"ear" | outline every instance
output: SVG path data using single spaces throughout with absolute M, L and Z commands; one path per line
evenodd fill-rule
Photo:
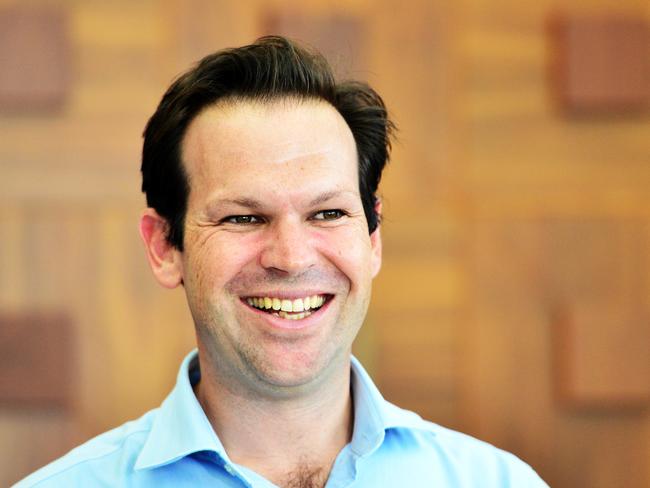
M 372 255 L 371 256 L 371 269 L 373 278 L 379 273 L 382 261 L 382 246 L 380 230 L 382 224 L 379 222 L 375 230 L 370 235 Z M 378 198 L 374 208 L 377 215 L 381 217 L 382 206 L 381 202 Z
M 163 286 L 167 288 L 174 288 L 182 283 L 182 263 L 180 251 L 170 244 L 167 239 L 168 223 L 166 219 L 162 217 L 152 208 L 147 208 L 143 213 L 140 220 L 140 234 L 145 246 L 146 253 L 150 266 L 157 281 Z

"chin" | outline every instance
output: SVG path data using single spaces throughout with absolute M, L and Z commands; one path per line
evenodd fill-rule
M 322 356 L 322 352 L 314 354 L 293 351 L 293 352 L 277 355 L 273 357 L 267 357 L 250 365 L 260 380 L 270 386 L 276 388 L 296 388 L 309 385 L 317 381 L 325 375 L 331 360 Z

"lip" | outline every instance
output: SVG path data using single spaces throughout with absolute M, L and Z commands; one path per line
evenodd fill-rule
M 315 291 L 314 295 L 327 295 L 328 299 L 318 310 L 310 314 L 309 316 L 299 320 L 286 319 L 258 309 L 249 305 L 245 300 L 247 297 L 240 300 L 241 304 L 248 310 L 274 329 L 287 330 L 303 330 L 315 327 L 322 318 L 329 308 L 334 299 L 335 295 Z M 295 294 L 294 295 L 285 293 L 273 295 L 251 295 L 251 297 L 270 296 L 287 299 L 298 298 L 312 295 L 305 295 L 303 291 L 301 295 Z

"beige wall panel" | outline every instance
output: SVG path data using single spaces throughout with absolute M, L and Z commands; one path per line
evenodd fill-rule
M 403 207 L 403 203 L 397 202 L 387 193 L 384 199 L 382 196 L 383 209 L 382 230 L 383 253 L 387 260 L 406 255 L 427 258 L 452 258 L 461 256 L 462 248 L 463 216 L 447 204 L 442 204 L 433 198 L 427 208 L 411 209 L 407 213 Z
M 464 32 L 460 41 L 462 52 L 466 57 L 466 61 L 471 62 L 475 69 L 467 80 L 471 86 L 476 86 L 473 82 L 487 77 L 497 79 L 507 79 L 515 73 L 524 73 L 532 70 L 539 70 L 540 64 L 545 58 L 546 41 L 540 34 L 539 29 L 505 29 L 479 24 L 473 28 Z M 543 79 L 533 78 L 529 82 L 543 83 Z
M 27 258 L 23 247 L 25 228 L 25 223 L 22 210 L 17 204 L 5 204 L 0 206 L 0 242 L 0 306 L 7 309 L 18 307 L 25 304 L 26 299 L 25 286 L 24 282 L 26 277 L 25 267 Z
M 174 61 L 174 65 L 179 72 L 186 69 L 202 57 L 218 49 L 251 43 L 259 34 L 261 18 L 260 8 L 264 3 L 255 0 L 244 2 L 199 0 L 165 0 L 166 23 L 170 41 L 166 50 Z
M 92 342 L 89 347 L 95 354 L 104 356 L 104 361 L 92 360 L 85 396 L 84 412 L 87 425 L 94 430 L 102 430 L 139 415 L 161 401 L 175 381 L 176 372 L 182 356 L 192 348 L 193 329 L 179 291 L 160 293 L 150 274 L 137 235 L 137 211 L 107 207 L 99 212 L 96 232 L 97 240 L 95 259 L 98 264 L 97 277 L 98 288 L 93 306 L 95 317 L 92 333 Z
M 646 299 L 648 284 L 644 268 L 647 244 L 645 236 L 646 221 L 639 219 L 618 219 L 585 218 L 550 221 L 544 225 L 547 257 L 549 264 L 545 279 L 551 299 L 556 302 L 558 317 L 553 325 L 557 333 L 556 354 L 559 369 L 558 390 L 568 405 L 619 408 L 633 407 L 644 408 L 650 404 L 650 355 L 648 349 L 650 342 L 650 329 L 648 325 L 648 303 Z
M 178 362 L 192 346 L 193 330 L 181 292 L 171 292 L 176 298 L 171 299 L 158 291 L 147 267 L 137 234 L 137 211 L 122 207 L 100 210 L 82 205 L 62 205 L 46 210 L 29 209 L 14 213 L 13 222 L 7 223 L 8 218 L 3 219 L 3 232 L 7 231 L 9 245 L 3 248 L 3 259 L 21 269 L 3 268 L 9 270 L 6 287 L 14 292 L 3 292 L 4 306 L 55 307 L 69 312 L 79 329 L 81 362 L 79 383 L 78 414 L 86 419 L 87 428 L 94 432 L 99 424 L 104 428 L 138 414 L 155 405 L 152 401 L 160 401 L 174 380 Z M 31 258 L 27 261 L 19 255 L 26 252 Z M 11 277 L 23 275 L 25 280 L 21 281 Z M 25 219 L 19 224 L 15 216 Z
M 402 307 L 388 308 L 374 305 L 369 317 L 373 326 L 379 328 L 373 374 L 384 396 L 403 407 L 412 409 L 427 419 L 448 426 L 457 425 L 458 420 L 456 403 L 455 332 L 457 318 L 454 313 L 447 311 L 436 311 L 425 306 L 418 308 L 415 304 L 409 308 Z M 376 323 L 375 317 L 381 317 L 381 323 Z
M 479 158 L 470 170 L 475 171 L 485 170 L 488 162 L 496 161 L 496 166 L 492 167 L 493 178 L 502 175 L 523 180 L 533 180 L 539 172 L 554 171 L 557 179 L 562 183 L 562 176 L 575 179 L 579 175 L 590 177 L 589 173 L 594 172 L 597 177 L 608 171 L 622 182 L 634 183 L 633 174 L 648 179 L 648 166 L 643 164 L 650 149 L 650 145 L 641 133 L 650 131 L 650 122 L 643 129 L 637 125 L 623 136 L 616 138 L 626 129 L 613 126 L 592 128 L 590 132 L 575 130 L 568 126 L 562 135 L 562 125 L 551 127 L 533 123 L 530 129 L 515 129 L 510 131 L 481 127 L 473 141 L 472 153 Z M 622 166 L 612 167 L 611 160 L 618 161 L 629 171 L 620 171 Z M 530 169 L 534 167 L 536 171 L 531 174 Z M 526 120 L 519 120 L 523 125 Z M 533 132 L 532 128 L 540 128 Z M 620 150 L 612 148 L 612 144 Z M 608 183 L 607 178 L 602 183 Z
M 126 1 L 98 2 L 77 2 L 72 9 L 73 33 L 74 39 L 80 44 L 91 47 L 106 45 L 117 46 L 127 49 L 142 47 L 157 48 L 165 35 L 165 27 L 161 13 L 161 1 L 151 1 L 134 2 Z
M 159 403 L 173 384 L 180 359 L 193 345 L 192 324 L 181 291 L 161 291 L 150 277 L 137 237 L 137 209 L 142 205 L 138 177 L 140 135 L 146 121 L 169 80 L 200 55 L 220 47 L 249 41 L 256 37 L 262 4 L 242 2 L 162 2 L 103 4 L 82 2 L 73 5 L 73 28 L 75 84 L 70 102 L 60 117 L 1 118 L 0 127 L 4 136 L 0 149 L 3 162 L 0 194 L 7 209 L 3 222 L 11 236 L 2 247 L 2 260 L 8 262 L 9 280 L 2 276 L 2 302 L 32 306 L 42 303 L 54 304 L 70 310 L 79 328 L 81 363 L 74 422 L 82 439 L 134 417 Z M 336 7 L 314 2 L 308 8 L 336 11 Z M 61 445 L 58 452 L 47 452 L 48 459 L 62 453 Z M 11 435 L 21 432 L 18 423 Z M 450 411 L 449 401 L 444 400 L 445 409 Z M 194 9 L 200 3 L 208 10 Z M 28 216 L 22 207 L 29 206 Z
M 516 226 L 486 220 L 479 225 L 473 241 L 475 262 L 471 269 L 471 281 L 475 289 L 473 313 L 464 334 L 466 356 L 458 359 L 464 366 L 462 411 L 469 431 L 499 446 L 515 452 L 540 470 L 552 464 L 551 449 L 547 433 L 551 425 L 550 404 L 551 385 L 549 372 L 550 337 L 547 331 L 546 312 L 534 292 L 542 272 L 540 233 L 536 226 L 523 221 Z
M 52 165 L 39 166 L 33 163 L 27 167 L 19 165 L 20 160 L 14 165 L 2 169 L 5 178 L 0 178 L 0 201 L 1 205 L 28 204 L 35 206 L 63 203 L 82 207 L 86 205 L 96 205 L 101 203 L 112 204 L 117 201 L 132 202 L 138 208 L 144 205 L 144 198 L 139 192 L 139 183 L 137 179 L 139 168 L 131 168 L 129 172 L 109 169 L 100 164 L 95 168 L 88 163 L 84 166 L 63 168 Z M 93 161 L 101 160 L 98 156 Z M 28 164 L 30 160 L 28 159 L 23 163 Z
M 21 478 L 24 473 L 30 472 L 51 461 L 80 441 L 77 425 L 73 418 L 59 412 L 50 412 L 33 409 L 20 411 L 5 409 L 0 409 L 0 452 L 5 453 L 0 459 L 0 486 L 10 486 Z
M 638 252 L 643 246 L 640 237 L 633 237 L 643 225 L 612 221 L 614 227 L 590 227 L 608 233 L 609 239 L 598 238 L 572 221 L 524 220 L 482 216 L 476 225 L 474 277 L 469 280 L 474 285 L 472 325 L 466 332 L 466 353 L 475 371 L 464 376 L 464 418 L 470 421 L 470 429 L 482 437 L 517 452 L 545 474 L 552 486 L 575 486 L 579 478 L 582 486 L 626 486 L 645 486 L 645 475 L 630 476 L 629 472 L 644 473 L 643 456 L 629 456 L 624 473 L 616 456 L 607 456 L 608 449 L 591 445 L 585 450 L 594 429 L 600 433 L 592 441 L 599 446 L 621 445 L 621 450 L 636 449 L 647 454 L 650 442 L 641 427 L 647 416 L 643 411 L 612 410 L 581 413 L 565 409 L 553 400 L 551 334 L 557 300 L 580 300 L 586 297 L 610 303 L 620 299 L 637 309 L 643 301 L 644 283 L 639 282 L 638 264 L 631 267 L 629 260 L 643 255 Z M 576 465 L 570 469 L 562 458 L 565 454 L 575 460 L 577 466 L 595 463 L 599 466 L 576 475 Z M 573 243 L 563 243 L 563 237 L 572 226 Z M 610 247 L 614 238 L 625 256 L 619 255 Z M 638 428 L 631 432 L 634 422 Z M 636 374 L 629 371 L 620 374 Z
M 419 307 L 415 306 L 391 311 L 375 307 L 374 312 L 382 317 L 383 323 L 380 331 L 381 345 L 378 352 L 381 356 L 377 369 L 383 383 L 417 381 L 421 383 L 431 382 L 431 385 L 445 385 L 443 389 L 452 390 L 454 381 L 454 347 L 454 326 L 456 318 L 452 313 L 432 310 L 427 307 Z
M 459 269 L 453 263 L 443 260 L 438 262 L 396 257 L 383 264 L 380 277 L 375 280 L 374 288 L 376 297 L 385 297 L 396 310 L 400 310 L 414 303 L 425 305 L 434 308 L 451 308 L 455 306 L 459 306 L 463 298 L 463 279 Z
M 541 228 L 534 222 L 542 216 L 649 217 L 647 155 L 650 151 L 647 119 L 570 121 L 558 118 L 546 92 L 545 17 L 560 1 L 531 2 L 468 0 L 458 3 L 419 0 L 395 7 L 391 2 L 309 0 L 299 8 L 312 15 L 353 14 L 366 19 L 367 72 L 361 74 L 383 94 L 401 130 L 385 180 L 385 266 L 376 281 L 370 314 L 357 348 L 388 398 L 443 424 L 461 426 L 519 454 L 543 472 L 552 486 L 641 486 L 633 476 L 642 471 L 650 479 L 649 417 L 578 416 L 552 412 L 547 308 L 535 296 L 543 268 Z M 254 40 L 269 9 L 293 6 L 287 1 L 159 0 L 142 2 L 71 2 L 75 75 L 72 96 L 60 117 L 0 117 L 0 306 L 54 304 L 71 310 L 80 335 L 82 364 L 74 422 L 85 438 L 157 406 L 174 382 L 179 360 L 193 345 L 192 323 L 181 290 L 160 290 L 148 271 L 137 235 L 138 210 L 143 204 L 138 175 L 142 128 L 170 80 L 206 52 Z M 578 0 L 570 8 L 648 8 L 646 0 Z M 24 421 L 0 416 L 11 437 L 25 431 Z M 58 426 L 43 428 L 57 436 Z M 608 458 L 607 447 L 619 448 Z M 576 449 L 577 437 L 586 441 Z
M 567 406 L 581 410 L 600 409 L 614 411 L 621 409 L 642 410 L 650 406 L 650 324 L 645 310 L 632 299 L 623 304 L 603 304 L 606 298 L 592 300 L 576 297 L 574 303 L 566 305 L 562 316 L 558 317 L 554 325 L 556 366 L 555 371 L 558 395 Z M 619 287 L 611 285 L 612 293 Z
M 573 217 L 581 217 L 591 213 L 604 217 L 614 217 L 625 218 L 650 216 L 650 206 L 645 193 L 635 189 L 615 188 L 562 188 L 552 187 L 552 194 L 549 194 L 551 186 L 540 186 L 528 188 L 524 195 L 519 188 L 513 185 L 500 187 L 496 184 L 488 188 L 481 188 L 480 192 L 475 192 L 481 196 L 480 207 L 481 211 L 487 214 L 494 215 L 501 213 L 511 216 L 524 217 L 558 216 Z
M 391 2 L 380 2 L 375 5 L 370 16 L 368 45 L 374 48 L 371 53 L 369 81 L 374 84 L 387 101 L 400 130 L 393 154 L 391 166 L 384 180 L 383 192 L 394 202 L 400 202 L 413 208 L 430 208 L 432 198 L 443 198 L 447 196 L 454 177 L 451 165 L 455 141 L 450 122 L 453 118 L 451 111 L 451 86 L 453 79 L 451 53 L 452 21 L 454 12 L 449 4 L 444 2 L 408 2 L 395 9 Z
M 548 480 L 552 486 L 565 487 L 581 486 L 599 488 L 618 487 L 622 488 L 633 487 L 643 488 L 648 486 L 648 432 L 639 426 L 644 422 L 638 415 L 613 416 L 604 414 L 594 414 L 589 416 L 565 415 L 556 419 L 554 426 L 553 449 L 563 454 L 555 458 L 549 471 L 553 476 Z M 576 438 L 580 439 L 579 448 L 576 448 Z

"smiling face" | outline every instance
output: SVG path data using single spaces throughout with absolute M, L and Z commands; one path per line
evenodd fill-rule
M 320 382 L 348 367 L 351 345 L 367 312 L 372 281 L 380 267 L 381 247 L 378 229 L 370 236 L 359 192 L 356 146 L 351 131 L 339 113 L 325 102 L 285 100 L 270 102 L 234 102 L 207 108 L 191 123 L 183 142 L 183 159 L 191 188 L 186 212 L 184 249 L 178 263 L 196 328 L 200 352 L 222 379 L 230 379 L 250 390 L 279 391 Z

